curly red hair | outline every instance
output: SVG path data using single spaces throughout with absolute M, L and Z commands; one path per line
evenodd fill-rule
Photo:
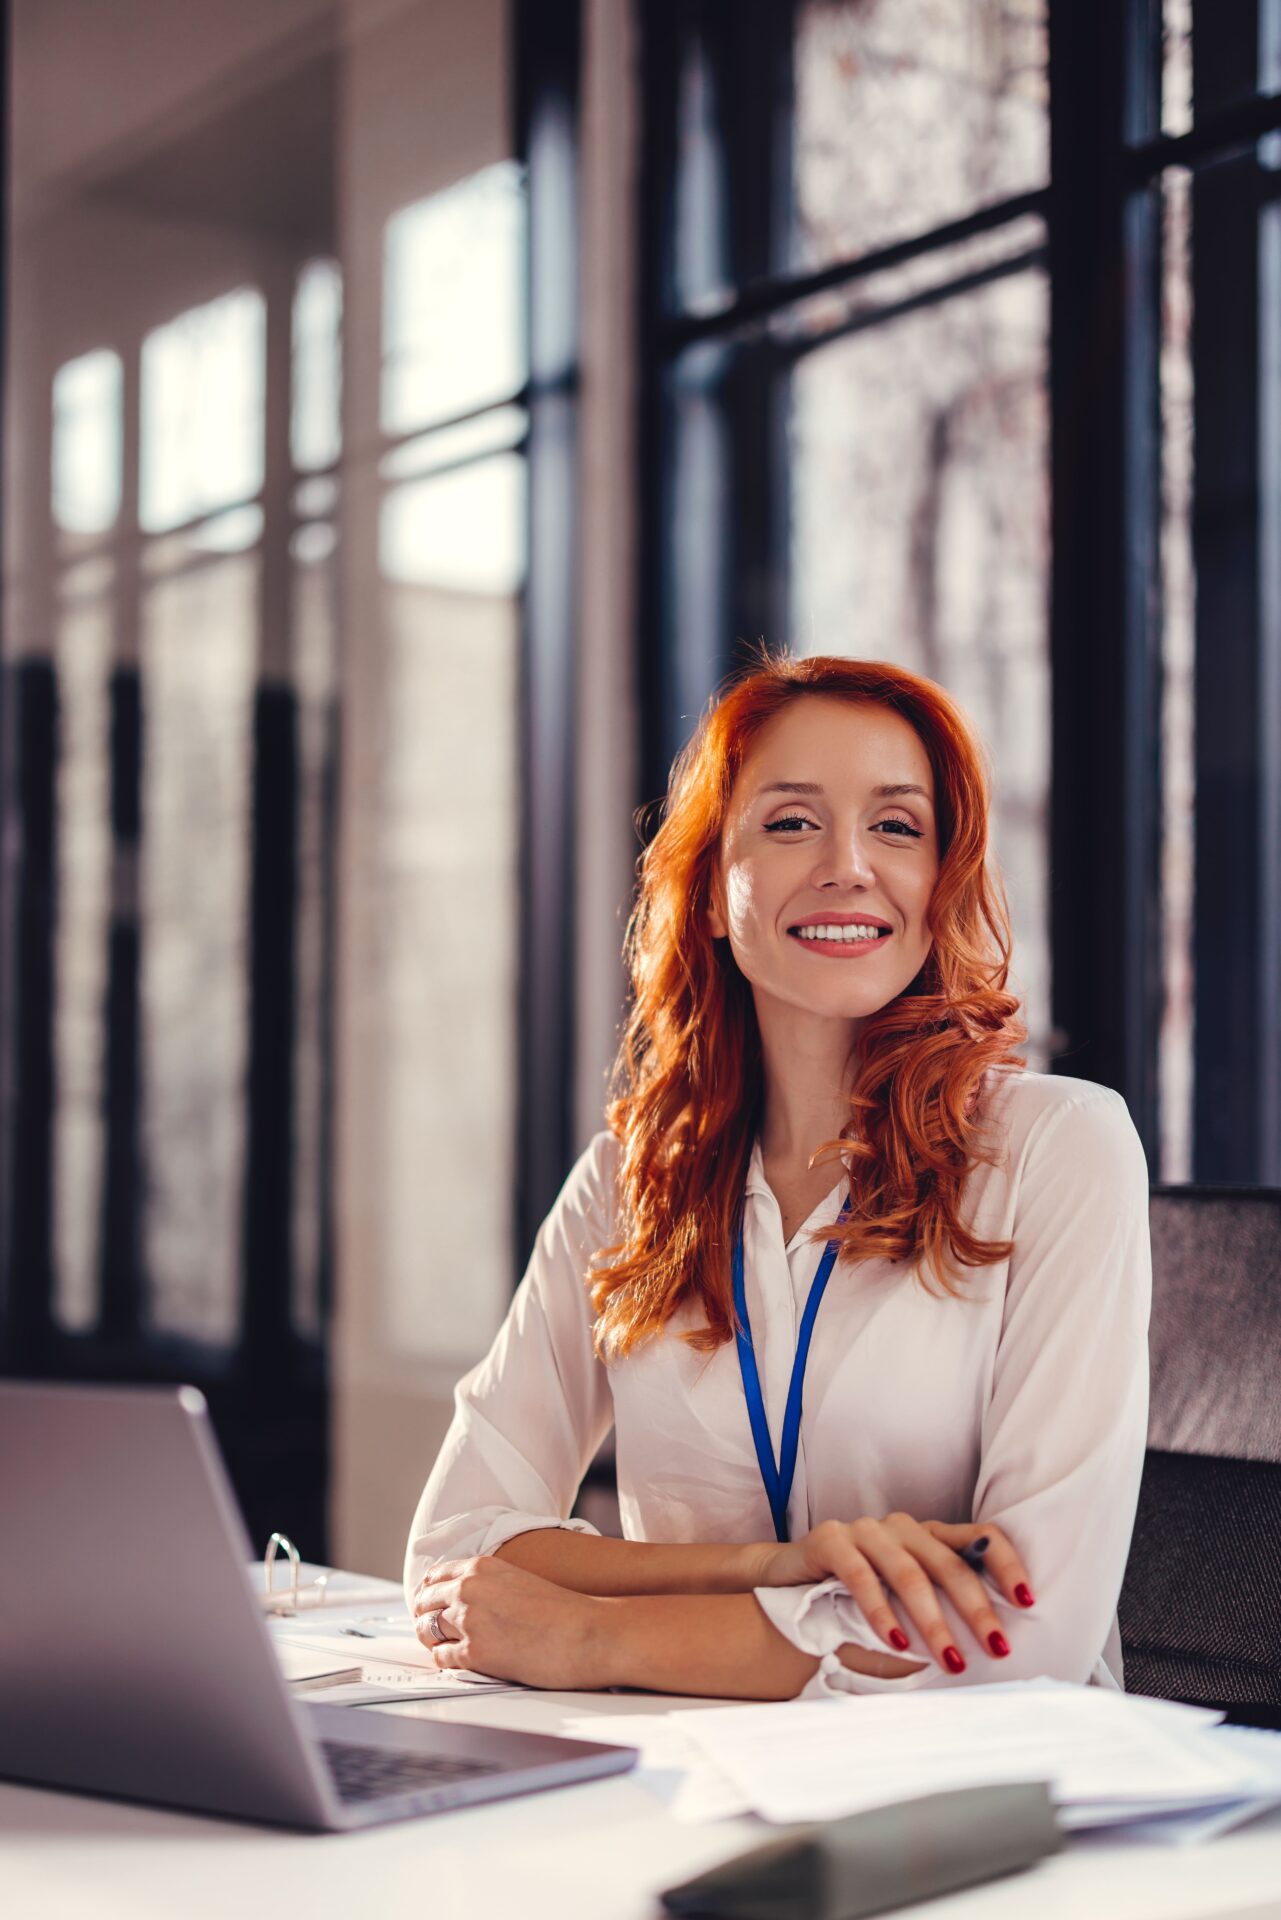
M 765 725 L 791 703 L 815 695 L 889 706 L 911 723 L 929 755 L 935 779 L 940 865 L 927 916 L 932 945 L 923 969 L 901 994 L 863 1023 L 851 1106 L 852 1137 L 827 1144 L 850 1155 L 851 1218 L 837 1231 L 841 1260 L 912 1261 L 949 1293 L 958 1293 L 958 1271 L 1007 1257 L 1010 1244 L 980 1241 L 961 1219 L 961 1193 L 970 1166 L 991 1156 L 980 1137 L 979 1086 L 990 1068 L 1021 1069 L 1015 1050 L 1026 1037 L 1016 997 L 1007 990 L 1011 935 L 1002 890 L 987 861 L 989 793 L 983 754 L 965 715 L 937 684 L 890 664 L 823 656 L 801 660 L 763 652 L 760 661 L 714 702 L 674 764 L 660 826 L 639 862 L 639 892 L 625 938 L 633 998 L 615 1069 L 607 1122 L 622 1147 L 618 1189 L 626 1235 L 599 1255 L 589 1278 L 600 1352 L 616 1359 L 665 1326 L 680 1305 L 701 1307 L 703 1323 L 683 1336 L 698 1349 L 712 1351 L 734 1334 L 730 1253 L 763 1095 L 763 1067 L 751 989 L 724 941 L 713 940 L 707 914 L 722 832 L 737 775 Z

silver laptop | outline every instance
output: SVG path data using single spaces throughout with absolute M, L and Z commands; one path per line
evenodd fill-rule
M 351 1829 L 626 1771 L 638 1758 L 632 1749 L 303 1702 L 291 1698 L 248 1579 L 250 1545 L 225 1473 L 202 1395 L 193 1388 L 68 1387 L 0 1382 L 0 1775 L 28 1782 L 97 1792 L 312 1830 Z

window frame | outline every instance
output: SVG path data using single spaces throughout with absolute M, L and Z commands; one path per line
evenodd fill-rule
M 513 108 L 516 154 L 526 171 L 527 209 L 527 567 L 520 636 L 520 904 L 514 1272 L 520 1275 L 573 1155 L 576 1021 L 574 809 L 576 796 L 574 753 L 578 645 L 576 528 L 580 350 L 579 171 L 582 36 L 579 0 L 513 0 Z

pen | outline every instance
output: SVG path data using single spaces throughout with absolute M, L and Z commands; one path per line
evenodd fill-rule
M 376 1632 L 371 1632 L 369 1628 L 384 1625 L 405 1626 L 407 1622 L 407 1615 L 387 1615 L 383 1616 L 366 1616 L 358 1623 L 341 1626 L 338 1630 L 341 1634 L 369 1639 L 375 1639 L 379 1637 Z
M 958 1550 L 960 1556 L 972 1570 L 981 1575 L 985 1572 L 984 1555 L 990 1543 L 989 1535 L 977 1537 L 965 1547 Z

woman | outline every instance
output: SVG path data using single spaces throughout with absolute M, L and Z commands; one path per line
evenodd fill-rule
M 607 1122 L 568 1177 L 491 1354 L 458 1385 L 455 1418 L 420 1502 L 406 1557 L 406 1594 L 436 1662 L 559 1689 L 624 1685 L 729 1698 L 867 1692 L 1035 1676 L 1120 1685 L 1116 1611 L 1145 1451 L 1148 1266 L 1146 1163 L 1122 1099 L 1099 1085 L 1022 1071 L 1005 913 L 985 865 L 989 805 L 981 756 L 964 717 L 937 685 L 882 663 L 767 660 L 715 705 L 675 766 L 663 822 L 645 855 L 628 945 L 634 994 Z M 624 1541 L 568 1518 L 581 1476 L 614 1425 Z

